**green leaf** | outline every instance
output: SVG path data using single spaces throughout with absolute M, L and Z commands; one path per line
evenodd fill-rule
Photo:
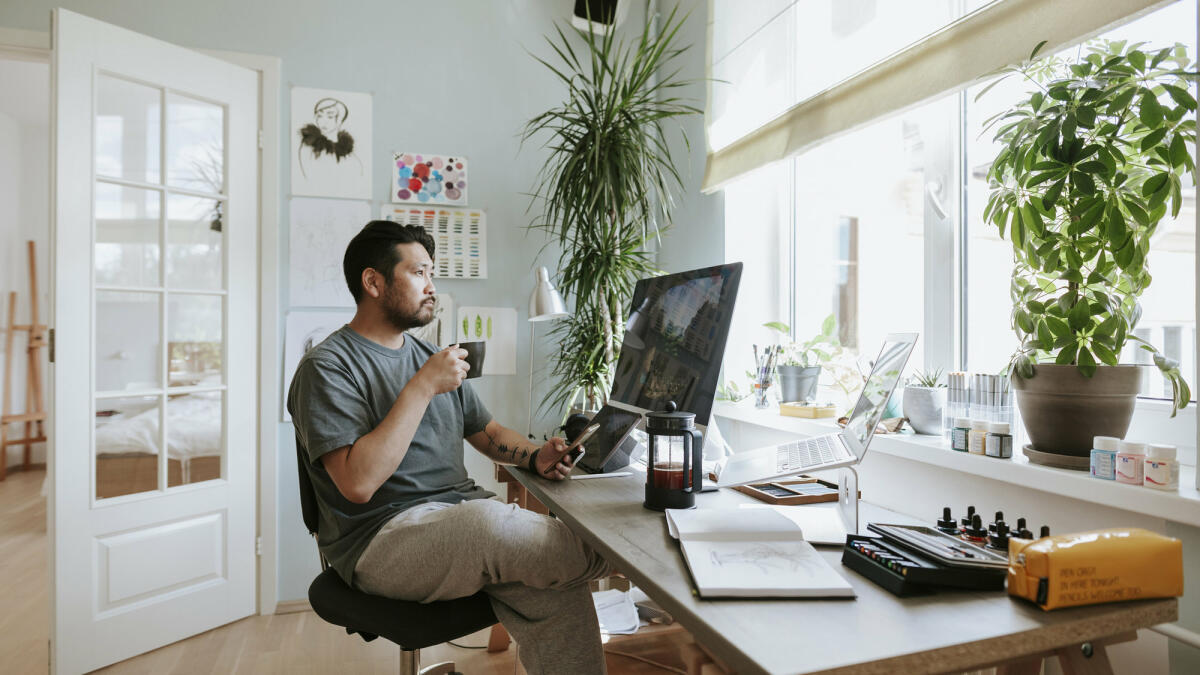
M 1095 374 L 1097 367 L 1096 361 L 1090 351 L 1086 347 L 1082 347 L 1078 350 L 1077 357 L 1077 361 L 1079 372 L 1086 377 L 1090 378 Z
M 1182 135 L 1176 134 L 1173 138 L 1170 144 L 1169 155 L 1173 166 L 1181 167 L 1185 165 L 1185 160 L 1188 154 L 1186 146 Z
M 1158 192 L 1161 188 L 1165 186 L 1170 176 L 1166 173 L 1157 173 L 1146 180 L 1142 185 L 1141 192 L 1143 197 L 1148 197 Z
M 1147 152 L 1151 148 L 1159 144 L 1165 137 L 1168 131 L 1167 127 L 1162 127 L 1152 131 L 1144 136 L 1140 142 L 1139 147 L 1142 152 Z
M 824 320 L 822 326 L 822 335 L 827 336 L 832 336 L 836 328 L 836 320 L 834 314 L 829 314 Z
M 1154 128 L 1163 122 L 1163 112 L 1161 107 L 1153 93 L 1145 89 L 1139 103 L 1139 118 L 1144 125 L 1150 128 Z
M 1090 317 L 1090 307 L 1086 301 L 1077 301 L 1068 314 L 1068 320 L 1071 330 L 1076 333 L 1084 329 L 1088 324 Z
M 1103 162 L 1096 160 L 1090 160 L 1092 161 L 1087 161 L 1080 164 L 1075 167 L 1080 171 L 1090 173 L 1102 173 L 1106 171 L 1106 167 Z
M 1071 179 L 1079 190 L 1085 194 L 1090 195 L 1095 194 L 1095 185 L 1094 181 L 1090 175 L 1076 171 L 1071 173 Z
M 1196 110 L 1197 106 L 1197 102 L 1186 89 L 1173 85 L 1164 83 L 1163 86 L 1170 97 L 1174 100 L 1176 104 L 1181 106 L 1190 111 Z
M 1146 64 L 1146 56 L 1143 52 L 1137 51 L 1131 51 L 1126 55 L 1131 65 L 1139 72 L 1144 72 Z
M 765 322 L 762 326 L 785 335 L 790 335 L 790 328 L 787 324 L 780 322 Z
M 1113 351 L 1106 346 L 1094 340 L 1090 346 L 1102 363 L 1110 366 L 1114 366 L 1118 364 L 1118 357 Z
M 1137 91 L 1136 87 L 1128 86 L 1121 90 L 1112 100 L 1107 110 L 1108 115 L 1117 115 L 1127 107 L 1131 102 Z
M 1072 335 L 1072 331 L 1066 322 L 1059 318 L 1052 316 L 1047 316 L 1045 320 L 1051 331 L 1055 336 L 1060 338 L 1069 337 Z
M 1055 360 L 1055 363 L 1059 365 L 1069 365 L 1074 363 L 1075 357 L 1077 352 L 1078 346 L 1076 342 L 1071 342 L 1060 351 Z
M 1042 199 L 1042 205 L 1044 209 L 1049 210 L 1054 207 L 1065 185 L 1066 179 L 1065 177 L 1051 186 Z
M 1054 341 L 1054 336 L 1048 325 L 1047 320 L 1042 320 L 1037 323 L 1037 331 L 1039 348 L 1046 351 L 1053 349 Z

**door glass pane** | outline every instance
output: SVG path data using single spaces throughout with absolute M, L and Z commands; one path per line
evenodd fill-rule
M 223 281 L 223 264 L 222 247 L 224 223 L 223 216 L 225 202 L 217 199 L 172 195 L 168 197 L 167 214 L 167 286 L 178 289 L 213 290 L 221 289 Z
M 220 106 L 172 93 L 167 96 L 167 182 L 170 186 L 214 193 L 222 193 L 224 182 L 224 109 Z
M 96 174 L 106 176 L 160 184 L 161 90 L 156 88 L 101 74 L 96 79 L 95 163 Z
M 222 296 L 173 294 L 169 296 L 168 327 L 168 343 L 170 359 L 170 386 L 220 385 L 223 381 L 221 369 L 223 361 Z
M 160 285 L 159 272 L 160 247 L 159 226 L 161 195 L 155 191 L 97 182 L 95 186 L 95 212 L 96 234 L 94 258 L 96 284 L 144 287 L 156 287 Z
M 138 397 L 106 398 L 96 399 L 95 436 L 96 498 L 105 498 L 155 490 L 158 486 L 158 453 L 161 446 L 160 417 L 161 406 L 159 396 L 142 396 Z
M 223 391 L 194 393 L 170 397 L 168 404 L 167 444 L 168 450 L 168 487 L 222 478 L 221 469 L 224 445 L 223 410 Z
M 161 314 L 159 293 L 96 291 L 96 324 L 95 347 L 96 391 L 110 391 L 133 389 L 153 389 L 161 386 Z

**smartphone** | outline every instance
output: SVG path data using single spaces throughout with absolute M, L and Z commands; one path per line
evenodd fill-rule
M 568 448 L 566 455 L 571 461 L 573 467 L 585 453 L 585 448 L 581 445 L 600 429 L 600 424 L 592 424 L 585 429 L 571 444 Z M 548 474 L 550 469 L 546 469 Z

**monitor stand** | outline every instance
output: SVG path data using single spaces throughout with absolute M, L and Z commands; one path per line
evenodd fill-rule
M 624 438 L 599 471 L 599 473 L 611 473 L 625 468 L 631 464 L 631 457 L 638 446 L 638 442 L 632 433 Z
M 839 468 L 839 510 L 848 533 L 859 534 L 859 502 L 860 496 L 858 475 L 855 466 Z

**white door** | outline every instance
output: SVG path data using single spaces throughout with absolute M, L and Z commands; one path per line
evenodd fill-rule
M 54 133 L 53 316 L 55 335 L 51 452 L 52 672 L 75 673 L 98 668 L 252 614 L 255 609 L 255 362 L 257 102 L 255 75 L 249 70 L 58 8 L 53 14 Z

